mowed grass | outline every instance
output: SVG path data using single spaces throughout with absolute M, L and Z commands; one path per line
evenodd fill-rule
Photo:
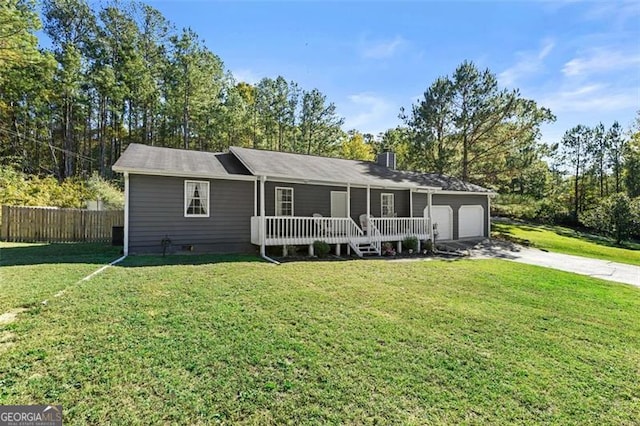
M 0 315 L 10 309 L 33 305 L 50 298 L 54 294 L 75 283 L 101 266 L 120 257 L 120 247 L 114 247 L 104 244 L 37 244 L 0 242 Z
M 634 424 L 640 417 L 640 289 L 571 274 L 498 260 L 427 261 L 417 262 L 362 261 L 290 263 L 276 266 L 245 257 L 174 256 L 169 258 L 135 257 L 80 285 L 71 286 L 62 297 L 32 308 L 3 330 L 13 335 L 12 346 L 0 351 L 0 404 L 62 403 L 67 424 L 306 424 L 313 423 L 354 424 Z
M 497 236 L 504 235 L 515 238 L 515 240 L 526 240 L 533 246 L 538 248 L 556 252 L 636 265 L 640 265 L 640 244 L 627 242 L 625 248 L 614 246 L 612 240 L 576 231 L 567 227 L 514 223 L 492 222 L 493 235 Z

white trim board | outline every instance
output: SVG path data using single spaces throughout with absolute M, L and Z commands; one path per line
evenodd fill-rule
M 218 175 L 202 173 L 180 172 L 181 173 L 167 172 L 161 170 L 147 169 L 128 169 L 112 167 L 112 170 L 119 173 L 126 173 L 139 175 L 160 176 L 185 178 L 202 179 L 236 180 L 241 181 L 258 181 L 258 176 L 238 175 Z

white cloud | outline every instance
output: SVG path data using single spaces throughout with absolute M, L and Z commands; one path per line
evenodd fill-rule
M 505 86 L 512 86 L 523 78 L 537 73 L 543 70 L 545 58 L 549 55 L 555 46 L 554 40 L 549 39 L 543 40 L 541 48 L 535 51 L 527 51 L 517 52 L 516 55 L 519 59 L 513 66 L 500 73 L 498 77 L 501 84 Z
M 250 69 L 240 69 L 232 71 L 234 78 L 237 82 L 245 82 L 253 85 L 259 82 L 261 78 L 255 73 Z
M 583 56 L 572 59 L 564 64 L 562 71 L 565 76 L 571 77 L 575 76 L 636 68 L 640 65 L 640 55 L 637 51 L 631 52 L 626 52 L 610 50 L 602 48 L 592 50 Z
M 624 25 L 627 21 L 636 22 L 632 25 L 637 25 L 637 19 L 640 14 L 640 3 L 636 0 L 624 0 L 622 1 L 596 1 L 589 3 L 590 7 L 586 11 L 583 16 L 584 19 L 589 20 L 607 20 L 619 25 Z
M 594 83 L 571 89 L 562 90 L 552 94 L 548 94 L 539 101 L 541 105 L 549 108 L 556 113 L 574 112 L 591 113 L 595 111 L 599 113 L 606 111 L 623 111 L 623 110 L 637 107 L 639 100 L 639 95 L 637 90 L 628 91 L 622 88 L 614 88 L 605 84 L 592 84 Z
M 391 40 L 364 43 L 366 44 L 362 48 L 361 54 L 364 58 L 375 59 L 384 59 L 393 56 L 402 46 L 406 44 L 406 40 L 400 36 L 397 36 Z
M 345 123 L 343 127 L 346 129 L 357 129 L 362 132 L 375 134 L 396 126 L 398 122 L 397 116 L 400 108 L 394 103 L 376 94 L 366 92 L 348 96 L 348 101 L 344 112 L 341 114 L 345 116 Z

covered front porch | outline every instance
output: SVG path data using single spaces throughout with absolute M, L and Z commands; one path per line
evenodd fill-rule
M 322 241 L 334 246 L 337 254 L 343 249 L 360 257 L 366 254 L 381 254 L 384 242 L 392 242 L 400 252 L 403 241 L 409 237 L 415 237 L 420 245 L 422 241 L 433 240 L 430 210 L 432 191 L 424 188 L 376 187 L 369 185 L 357 185 L 347 184 L 343 187 L 314 184 L 308 181 L 303 184 L 279 180 L 266 182 L 266 178 L 261 178 L 256 184 L 256 196 L 255 213 L 251 220 L 251 243 L 260 246 L 263 255 L 266 246 L 308 246 L 312 255 L 314 241 Z M 414 207 L 414 197 L 421 201 Z
M 251 240 L 253 244 L 269 246 L 309 245 L 311 252 L 314 241 L 323 241 L 331 245 L 336 245 L 337 254 L 340 254 L 340 245 L 345 245 L 348 253 L 352 250 L 360 257 L 364 254 L 369 253 L 381 254 L 381 247 L 383 242 L 395 242 L 400 252 L 402 248 L 402 241 L 408 237 L 415 237 L 419 243 L 432 238 L 429 218 L 380 218 L 370 217 L 366 225 L 362 227 L 357 224 L 350 218 L 271 216 L 253 216 L 251 220 Z

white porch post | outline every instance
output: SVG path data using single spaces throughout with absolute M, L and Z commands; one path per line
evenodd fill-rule
M 347 217 L 350 218 L 351 218 L 351 214 L 350 195 L 350 183 L 347 183 L 347 201 L 346 199 L 347 205 Z
M 123 253 L 126 257 L 128 255 L 129 247 L 129 211 L 130 207 L 129 196 L 130 191 L 129 186 L 129 173 L 124 171 L 124 230 Z
M 412 218 L 413 216 L 413 190 L 414 189 L 410 188 L 410 195 L 409 199 L 410 205 L 410 212 L 409 217 Z
M 367 193 L 367 236 L 370 236 L 370 231 L 371 227 L 370 222 L 370 185 L 367 185 L 367 189 L 366 187 Z
M 257 180 L 254 180 L 254 216 L 258 216 L 258 191 Z
M 266 230 L 265 207 L 265 188 L 266 176 L 261 176 L 260 179 L 260 241 L 261 245 L 260 252 L 262 256 L 266 256 Z
M 427 194 L 427 204 L 428 216 L 429 222 L 428 220 L 429 230 L 429 237 L 433 243 L 434 240 L 433 235 L 432 210 L 432 193 L 430 190 Z

